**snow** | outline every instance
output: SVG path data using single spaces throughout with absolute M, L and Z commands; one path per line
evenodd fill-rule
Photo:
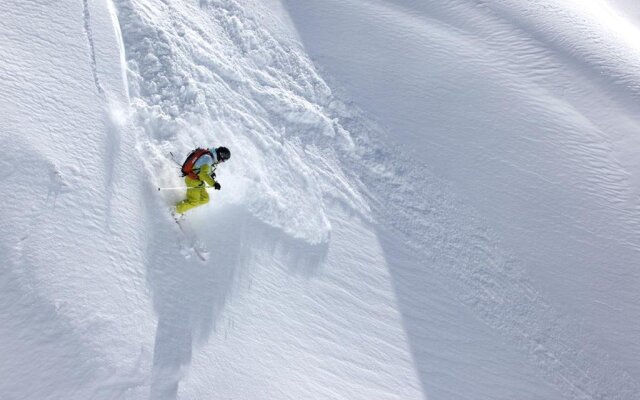
M 638 265 L 640 246 L 639 76 L 637 7 L 633 1 L 548 1 L 274 0 L 106 0 L 60 1 L 53 5 L 10 0 L 0 11 L 0 109 L 4 207 L 0 211 L 0 397 L 11 399 L 288 399 L 636 399 L 640 393 Z M 169 208 L 185 194 L 176 163 L 196 146 L 229 146 L 233 157 L 217 169 L 222 191 L 210 191 L 211 203 L 186 214 L 187 222 L 210 253 L 202 262 L 170 215 Z
M 444 251 L 442 255 L 458 263 L 477 246 L 482 250 L 476 273 L 469 274 L 469 265 L 452 265 L 447 274 L 458 275 L 461 297 L 469 297 L 488 323 L 515 341 L 526 345 L 549 377 L 558 373 L 580 381 L 581 369 L 598 376 L 588 377 L 585 386 L 610 380 L 612 387 L 634 393 L 638 388 L 632 376 L 638 376 L 637 349 L 626 334 L 638 331 L 637 317 L 638 203 L 638 163 L 628 155 L 638 149 L 636 105 L 623 99 L 637 96 L 634 83 L 619 87 L 619 82 L 636 82 L 637 61 L 626 59 L 606 60 L 601 49 L 612 48 L 615 54 L 634 54 L 637 50 L 598 31 L 594 16 L 568 7 L 555 20 L 578 14 L 586 23 L 576 17 L 576 32 L 591 30 L 592 39 L 584 42 L 551 40 L 546 37 L 564 26 L 556 22 L 546 30 L 530 25 L 532 9 L 520 9 L 506 2 L 487 3 L 483 8 L 460 2 L 453 17 L 453 5 L 418 5 L 414 2 L 371 2 L 358 19 L 351 17 L 363 7 L 361 2 L 324 2 L 291 3 L 293 19 L 308 50 L 368 114 L 374 115 L 387 129 L 386 140 L 399 145 L 415 164 L 426 163 L 429 170 L 448 181 L 450 191 L 479 215 L 478 228 L 486 232 L 481 242 L 453 223 L 445 227 L 464 250 Z M 433 220 L 407 210 L 407 197 L 384 203 L 398 205 L 390 219 L 408 213 L 401 226 L 413 239 L 426 235 Z M 519 275 L 504 269 L 514 261 L 532 280 L 522 285 Z M 582 360 L 562 359 L 571 348 L 580 349 Z M 452 31 L 462 12 L 472 23 Z M 537 353 L 537 343 L 551 351 L 553 361 Z M 537 334 L 554 326 L 553 343 Z M 488 40 L 473 33 L 497 26 Z M 516 322 L 513 316 L 523 307 L 531 316 Z M 486 280 L 494 293 L 487 297 L 478 279 Z M 506 16 L 519 23 L 505 26 L 497 17 Z M 434 252 L 433 239 L 417 243 Z M 416 192 L 416 198 L 432 191 Z M 443 16 L 431 23 L 433 14 Z M 576 33 L 567 29 L 564 38 Z M 487 262 L 494 265 L 487 274 Z M 620 383 L 626 369 L 629 375 Z M 549 18 L 547 10 L 540 17 Z
M 615 0 L 613 1 L 607 1 L 608 5 L 612 8 L 613 13 L 618 14 L 618 16 L 629 20 L 632 24 L 630 25 L 631 29 L 637 30 L 637 23 L 640 22 L 640 4 L 634 1 L 630 0 Z
M 8 399 L 81 398 L 105 397 L 124 392 L 129 382 L 136 382 L 135 361 L 149 356 L 140 349 L 152 340 L 146 333 L 154 323 L 142 268 L 146 259 L 143 236 L 136 226 L 142 225 L 142 175 L 128 169 L 137 163 L 137 155 L 124 151 L 134 144 L 118 121 L 118 109 L 127 109 L 113 25 L 110 18 L 99 18 L 100 12 L 107 14 L 106 4 L 98 4 L 91 16 L 81 2 L 69 2 L 53 8 L 33 3 L 12 2 L 2 8 L 2 96 L 3 134 L 1 140 L 3 175 L 2 196 L 5 203 L 2 212 L 2 301 L 0 353 L 0 394 Z M 90 17 L 92 24 L 102 21 L 101 38 L 93 41 L 95 53 L 90 52 L 90 32 L 85 31 Z

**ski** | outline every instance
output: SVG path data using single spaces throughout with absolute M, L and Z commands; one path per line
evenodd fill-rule
M 205 245 L 198 239 L 196 234 L 194 230 L 190 227 L 188 223 L 184 218 L 176 217 L 174 215 L 174 220 L 178 226 L 183 235 L 185 243 L 183 248 L 186 254 L 189 250 L 196 254 L 196 255 L 201 261 L 206 262 L 209 256 L 209 252 Z

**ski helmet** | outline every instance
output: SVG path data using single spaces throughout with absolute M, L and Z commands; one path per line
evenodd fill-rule
M 219 161 L 223 162 L 229 159 L 231 154 L 230 155 L 230 150 L 226 147 L 218 147 L 216 150 L 216 155 Z

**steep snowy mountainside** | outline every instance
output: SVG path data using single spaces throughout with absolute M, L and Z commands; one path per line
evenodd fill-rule
M 622 366 L 619 361 L 625 356 L 618 344 L 627 341 L 629 330 L 633 331 L 633 326 L 622 327 L 625 333 L 608 343 L 616 354 L 613 358 L 600 349 L 601 342 L 591 338 L 594 329 L 598 338 L 602 337 L 596 322 L 608 316 L 600 314 L 579 324 L 585 311 L 582 299 L 591 295 L 590 284 L 603 277 L 596 265 L 603 258 L 598 249 L 588 248 L 583 257 L 592 260 L 593 273 L 582 276 L 580 282 L 559 281 L 569 286 L 569 291 L 545 279 L 548 273 L 573 274 L 580 263 L 570 256 L 584 252 L 582 243 L 594 241 L 594 237 L 583 237 L 581 229 L 574 229 L 573 216 L 567 221 L 556 221 L 556 214 L 550 211 L 553 199 L 569 199 L 559 215 L 581 211 L 575 204 L 594 196 L 598 188 L 589 179 L 602 183 L 600 188 L 606 190 L 609 183 L 615 183 L 622 172 L 616 169 L 616 163 L 603 163 L 602 154 L 599 150 L 600 143 L 597 129 L 593 136 L 580 137 L 579 131 L 590 123 L 579 118 L 579 110 L 589 104 L 583 102 L 577 112 L 570 107 L 561 107 L 559 115 L 555 108 L 559 101 L 554 99 L 555 81 L 551 81 L 551 88 L 544 86 L 547 59 L 532 44 L 536 39 L 509 38 L 521 29 L 490 12 L 488 17 L 481 12 L 473 26 L 480 31 L 461 34 L 449 26 L 461 26 L 462 16 L 457 13 L 474 10 L 459 2 L 460 9 L 440 10 L 449 17 L 445 24 L 435 21 L 435 38 L 443 38 L 443 47 L 435 52 L 417 50 L 414 59 L 420 61 L 419 54 L 429 54 L 438 64 L 438 72 L 448 77 L 435 83 L 440 85 L 438 94 L 449 96 L 450 103 L 456 105 L 448 111 L 437 104 L 441 96 L 426 96 L 427 91 L 420 88 L 423 65 L 410 72 L 403 68 L 413 68 L 412 63 L 405 63 L 403 55 L 393 53 L 393 49 L 397 49 L 398 37 L 384 30 L 397 25 L 387 23 L 386 17 L 403 27 L 409 20 L 418 29 L 423 29 L 423 18 L 403 13 L 403 8 L 385 7 L 383 2 L 346 2 L 339 5 L 310 3 L 289 5 L 294 11 L 293 22 L 302 15 L 297 11 L 316 7 L 312 18 L 303 16 L 303 22 L 298 24 L 304 43 L 312 53 L 337 62 L 326 62 L 328 72 L 366 112 L 377 117 L 382 123 L 380 129 L 369 123 L 353 109 L 340 105 L 329 93 L 326 87 L 296 50 L 296 46 L 278 36 L 262 36 L 263 31 L 250 7 L 233 2 L 206 2 L 199 5 L 207 11 L 203 15 L 198 8 L 175 9 L 169 5 L 153 19 L 148 19 L 144 11 L 137 10 L 145 25 L 162 26 L 161 33 L 177 31 L 177 37 L 168 33 L 159 36 L 169 38 L 170 48 L 185 46 L 178 37 L 182 37 L 180 19 L 183 12 L 189 21 L 197 20 L 205 14 L 217 22 L 208 28 L 220 33 L 216 37 L 222 44 L 206 43 L 214 49 L 220 46 L 232 61 L 227 64 L 246 66 L 244 70 L 237 67 L 232 73 L 208 59 L 215 83 L 219 78 L 225 83 L 234 82 L 223 104 L 207 93 L 208 89 L 202 91 L 207 106 L 206 113 L 192 115 L 188 108 L 174 117 L 177 122 L 188 120 L 193 127 L 201 117 L 204 132 L 215 132 L 216 137 L 225 137 L 225 128 L 207 129 L 208 120 L 214 120 L 218 124 L 228 124 L 240 115 L 242 124 L 235 123 L 234 137 L 229 136 L 229 142 L 244 136 L 243 130 L 257 125 L 247 125 L 241 109 L 220 118 L 218 110 L 230 103 L 228 96 L 235 99 L 232 103 L 245 103 L 266 122 L 257 126 L 268 137 L 276 132 L 287 132 L 286 136 L 277 136 L 286 142 L 292 140 L 321 147 L 321 155 L 340 161 L 342 168 L 331 168 L 341 175 L 346 174 L 352 182 L 357 182 L 374 206 L 374 217 L 378 224 L 377 233 L 387 254 L 395 254 L 401 250 L 417 252 L 428 261 L 426 269 L 419 263 L 396 263 L 389 257 L 390 269 L 404 324 L 425 392 L 440 397 L 447 394 L 462 397 L 479 392 L 488 398 L 511 398 L 516 391 L 535 397 L 545 388 L 547 398 L 557 396 L 549 386 L 541 385 L 539 379 L 552 384 L 567 398 L 578 398 L 586 392 L 596 396 L 613 391 L 620 399 L 637 392 L 637 384 L 626 369 L 635 367 L 632 357 Z M 476 338 L 483 337 L 490 343 L 465 357 L 478 357 L 489 348 L 503 346 L 504 354 L 483 355 L 484 359 L 491 358 L 493 367 L 491 375 L 493 379 L 479 379 L 478 367 L 465 372 L 462 359 L 452 361 L 461 354 L 448 349 L 454 346 L 450 332 L 443 323 L 431 326 L 418 322 L 433 316 L 433 311 L 425 306 L 434 300 L 420 288 L 434 280 L 451 292 L 458 302 L 470 308 L 473 314 L 491 328 L 482 335 L 477 334 Z M 532 159 L 524 157 L 532 150 L 528 140 L 519 141 L 518 137 L 509 138 L 509 131 L 533 129 L 526 110 L 537 109 L 544 118 L 545 132 L 551 136 L 559 127 L 572 133 L 565 141 L 545 143 L 535 142 L 540 146 Z M 159 116 L 171 114 L 171 97 L 168 103 L 153 103 L 159 99 L 155 90 L 161 88 L 169 68 L 151 69 L 152 75 L 140 74 L 144 82 L 152 82 L 151 92 L 147 93 L 142 90 L 139 95 L 143 102 L 139 112 L 142 116 L 148 107 L 162 110 Z M 519 50 L 514 63 L 500 56 L 504 53 L 496 50 L 486 53 L 474 46 L 481 40 L 473 38 L 490 30 L 483 23 L 493 24 L 503 30 L 492 45 L 509 44 L 508 48 L 501 51 Z M 454 136 L 443 135 L 444 143 L 423 149 L 420 128 L 426 127 L 443 133 L 447 123 L 452 123 L 464 115 L 463 124 L 454 132 L 470 140 L 453 141 Z M 396 142 L 410 155 L 409 147 L 424 151 L 413 159 L 408 159 L 393 152 L 393 146 L 386 146 L 371 137 L 391 127 L 390 131 L 408 132 L 406 139 Z M 513 159 L 506 159 L 506 167 L 500 159 L 488 159 L 488 167 L 478 169 L 483 179 L 477 179 L 469 171 L 479 153 L 474 148 L 495 147 L 498 151 L 506 151 Z M 250 207 L 248 212 L 269 226 L 286 227 L 292 221 L 291 214 L 278 211 L 278 207 L 256 210 Z M 583 192 L 574 193 L 559 185 L 540 188 L 539 176 L 546 174 L 563 176 L 559 168 L 566 167 L 571 171 L 568 181 L 575 180 Z M 336 34 L 335 25 L 330 28 L 317 23 L 314 18 L 344 21 L 344 39 L 337 39 L 341 45 L 325 40 L 323 35 Z M 329 237 L 322 234 L 300 235 L 302 225 L 295 224 L 284 231 L 311 244 L 326 241 Z M 542 230 L 545 222 L 553 225 L 553 236 L 533 230 L 532 234 L 540 237 L 536 251 L 521 247 L 530 242 L 529 237 L 532 223 Z M 519 199 L 537 198 L 538 193 L 547 193 L 549 188 L 550 193 L 538 211 L 526 214 L 527 204 L 519 203 Z M 273 47 L 276 43 L 289 45 L 287 62 L 264 52 L 265 43 Z M 632 291 L 625 290 L 620 293 L 620 298 L 607 297 L 596 301 L 628 302 L 630 309 L 626 314 L 632 314 L 636 303 Z M 635 250 L 618 241 L 621 251 L 617 264 L 628 267 Z M 434 377 L 432 371 L 437 368 L 431 359 L 446 358 L 452 363 L 441 378 Z M 467 67 L 457 59 L 455 54 L 447 55 L 450 48 L 458 48 L 460 44 L 474 62 Z M 611 165 L 604 173 L 580 167 L 583 158 L 594 157 L 598 165 Z M 176 129 L 154 129 L 148 132 L 164 135 L 168 132 L 168 142 L 176 143 L 186 136 L 176 134 Z M 348 189 L 337 192 L 344 198 L 339 203 L 352 210 L 359 210 L 357 204 L 347 196 L 355 190 Z M 137 39 L 128 53 L 133 65 L 148 59 L 136 47 Z M 334 126 L 327 130 L 326 120 L 335 121 L 338 133 L 346 132 L 349 136 L 337 135 L 340 145 L 330 147 Z M 489 128 L 499 132 L 500 136 L 490 137 L 472 134 L 480 131 L 483 121 L 489 121 Z M 558 165 L 544 155 L 564 148 L 568 153 Z M 268 92 L 288 100 L 274 105 L 272 96 L 262 96 L 262 90 L 255 89 L 266 85 L 274 85 Z M 521 98 L 522 104 L 513 114 L 503 114 L 504 105 Z M 527 381 L 528 373 L 514 373 L 518 368 L 502 371 L 510 362 L 520 366 L 520 371 L 537 371 L 532 381 Z M 608 226 L 613 235 L 628 222 L 615 217 Z M 181 74 L 186 72 L 189 64 L 181 61 L 167 63 Z M 430 334 L 451 344 L 438 348 L 427 340 Z M 170 59 L 189 57 L 192 52 L 180 51 L 167 53 Z M 404 246 L 390 239 L 398 231 L 407 235 Z M 423 113 L 424 105 L 419 100 L 428 101 L 439 113 Z M 595 92 L 608 85 L 607 79 L 590 83 Z M 250 191 L 233 190 L 237 193 L 257 194 L 264 179 L 260 179 L 258 186 L 252 186 Z M 238 197 L 231 201 L 242 208 L 252 199 Z M 481 80 L 482 72 L 495 77 L 496 86 Z M 547 266 L 534 271 L 531 267 L 536 255 L 544 261 L 535 261 Z M 400 49 L 412 49 L 416 42 L 413 37 L 404 37 L 408 41 Z M 309 128 L 329 134 L 301 136 L 299 132 L 307 132 Z M 530 167 L 534 170 L 541 166 L 548 169 L 533 176 L 525 172 Z M 493 188 L 504 197 L 493 198 L 487 195 L 486 188 Z M 527 215 L 524 228 L 510 222 L 519 220 L 519 215 Z M 351 19 L 355 15 L 365 15 L 376 21 L 363 28 L 359 24 L 372 22 L 366 18 Z M 128 29 L 125 22 L 124 36 L 135 35 L 139 28 Z M 621 191 L 623 200 L 633 198 L 625 192 L 633 191 L 633 185 Z M 332 214 L 330 203 L 323 202 L 327 208 L 322 209 L 325 218 Z M 162 148 L 164 136 L 152 138 L 152 143 Z M 316 192 L 314 199 L 325 198 L 331 190 Z M 606 321 L 615 324 L 626 324 L 622 318 L 614 317 Z M 596 201 L 586 207 L 609 211 Z M 586 349 L 586 356 L 579 358 L 573 356 L 578 349 Z M 157 126 L 153 118 L 141 121 L 143 125 Z M 563 255 L 557 243 L 568 246 L 569 252 Z M 314 85 L 310 86 L 304 83 L 308 76 L 313 76 Z M 634 286 L 632 280 L 619 280 L 621 285 Z M 596 223 L 602 224 L 610 220 L 605 216 L 600 216 Z M 329 240 L 328 251 L 341 244 Z M 346 68 L 340 69 L 341 65 L 363 67 L 359 70 Z M 462 374 L 468 374 L 464 383 L 456 382 Z M 394 60 L 388 71 L 383 60 Z M 243 155 L 243 158 L 260 159 L 260 155 Z M 313 119 L 306 125 L 300 122 L 308 120 L 310 109 Z M 502 384 L 496 385 L 499 376 L 506 377 Z M 391 55 L 377 53 L 381 50 L 391 50 Z M 291 76 L 296 83 L 301 77 L 304 82 L 291 85 Z M 296 187 L 287 185 L 287 190 L 296 193 Z M 392 123 L 398 123 L 401 129 L 393 129 Z M 476 95 L 465 102 L 464 98 L 470 94 Z M 281 194 L 266 191 L 279 199 Z M 203 32 L 193 32 L 196 40 Z M 163 5 L 149 8 L 154 10 L 163 9 Z M 318 32 L 320 36 L 309 39 L 310 35 Z M 327 44 L 325 53 L 317 50 Z M 397 80 L 389 82 L 388 76 L 395 76 Z M 381 92 L 374 92 L 380 83 L 382 87 Z M 575 317 L 575 306 L 582 313 Z M 370 108 L 371 103 L 377 104 L 379 109 Z M 290 74 L 282 74 L 283 65 Z M 495 98 L 496 102 L 487 102 L 486 98 Z M 424 156 L 433 163 L 424 164 Z M 223 205 L 226 199 L 221 195 L 219 200 Z M 565 73 L 569 74 L 573 71 L 570 65 Z M 243 171 L 253 170 L 253 166 L 247 166 Z M 283 56 L 276 45 L 275 53 Z M 323 179 L 310 183 L 317 186 Z M 357 32 L 351 32 L 352 26 L 357 26 Z M 610 108 L 621 107 L 612 102 Z M 281 29 L 277 35 L 287 35 Z M 363 55 L 363 59 L 353 59 L 358 55 Z M 507 191 L 508 186 L 515 188 L 512 192 Z M 257 64 L 261 73 L 255 74 Z M 222 55 L 209 50 L 208 54 Z M 407 128 L 401 124 L 415 124 Z M 455 394 L 451 394 L 452 387 L 456 387 Z M 529 70 L 538 71 L 528 76 Z M 403 90 L 393 89 L 388 83 Z M 442 53 L 444 58 L 433 57 Z M 381 186 L 393 190 L 380 190 Z M 527 78 L 521 82 L 522 73 Z M 453 86 L 441 86 L 443 82 Z M 252 79 L 241 80 L 239 76 Z M 444 150 L 440 155 L 435 150 Z M 484 193 L 481 198 L 475 193 Z M 576 96 L 584 94 L 578 90 Z M 190 36 L 187 30 L 183 36 Z M 246 179 L 235 176 L 236 180 Z M 157 161 L 162 164 L 162 156 Z M 295 111 L 292 115 L 291 105 Z
M 640 392 L 638 270 L 640 242 L 640 170 L 637 108 L 638 74 L 633 22 L 620 11 L 626 3 L 494 0 L 490 1 L 339 0 L 82 0 L 41 4 L 11 0 L 0 11 L 0 165 L 4 167 L 0 232 L 0 394 L 10 399 L 438 399 L 607 399 L 634 400 Z M 194 146 L 230 146 L 233 157 L 217 169 L 222 191 L 210 191 L 211 203 L 188 213 L 185 222 L 208 253 L 203 261 L 170 215 L 170 207 L 185 195 L 177 164 Z
M 329 397 L 334 398 L 420 398 L 420 384 L 414 372 L 393 293 L 372 228 L 363 223 L 370 221 L 369 208 L 349 171 L 343 171 L 334 147 L 353 148 L 352 139 L 326 109 L 340 107 L 303 52 L 278 41 L 256 21 L 256 14 L 235 2 L 209 2 L 177 4 L 148 1 L 137 2 L 117 1 L 117 8 L 129 69 L 130 94 L 136 123 L 145 130 L 139 141 L 150 176 L 161 188 L 181 185 L 169 153 L 184 154 L 196 145 L 226 145 L 232 149 L 232 160 L 219 168 L 218 177 L 224 190 L 212 193 L 212 206 L 196 210 L 187 217 L 212 255 L 204 267 L 192 259 L 179 262 L 162 244 L 172 239 L 161 218 L 151 230 L 152 248 L 158 250 L 150 259 L 149 280 L 158 320 L 150 394 L 154 398 L 194 398 L 214 394 L 228 398 L 274 397 L 279 398 Z M 179 197 L 167 190 L 162 203 L 151 199 L 156 214 Z M 290 384 L 294 375 L 299 385 Z M 188 380 L 182 375 L 188 367 Z
M 408 157 L 416 185 L 373 211 L 388 214 L 382 219 L 408 235 L 418 251 L 432 254 L 453 291 L 489 325 L 520 345 L 569 398 L 587 395 L 633 398 L 638 394 L 639 349 L 634 337 L 639 328 L 637 261 L 640 257 L 640 178 L 638 122 L 638 48 L 629 32 L 638 30 L 601 2 L 544 2 L 490 1 L 419 2 L 407 0 L 286 2 L 303 44 L 331 82 L 382 126 L 387 141 Z M 435 206 L 427 180 L 443 182 L 448 200 Z M 444 218 L 445 237 L 440 245 L 432 228 L 438 217 Z M 423 381 L 429 394 L 429 378 L 425 372 Z M 395 280 L 404 276 L 391 270 Z
M 4 205 L 0 211 L 0 304 L 0 397 L 11 399 L 112 398 L 145 380 L 135 366 L 148 364 L 151 339 L 146 333 L 154 325 L 144 277 L 145 245 L 142 214 L 143 181 L 138 170 L 133 138 L 125 125 L 128 101 L 122 75 L 121 57 L 112 13 L 104 2 L 59 2 L 52 6 L 37 2 L 8 1 L 0 9 L 1 26 L 0 88 L 1 126 L 0 143 L 3 178 L 0 190 Z
M 329 145 L 352 146 L 349 136 L 314 103 L 330 93 L 302 52 L 290 55 L 234 3 L 224 7 L 200 3 L 174 9 L 162 3 L 90 2 L 66 4 L 53 15 L 47 6 L 14 4 L 2 16 L 11 23 L 2 32 L 7 48 L 3 101 L 9 122 L 3 135 L 7 165 L 34 164 L 36 169 L 47 171 L 44 184 L 20 185 L 22 176 L 14 169 L 4 190 L 12 206 L 3 210 L 2 257 L 10 261 L 3 270 L 2 393 L 14 398 L 202 398 L 226 391 L 228 398 L 331 396 L 335 398 L 419 398 L 421 394 L 386 270 L 380 260 L 380 248 L 367 225 L 368 206 L 339 165 Z M 199 209 L 188 218 L 211 252 L 208 263 L 197 260 L 169 215 L 169 205 L 181 196 L 180 191 L 157 191 L 155 187 L 183 185 L 168 151 L 181 156 L 194 146 L 222 144 L 233 148 L 233 161 L 218 172 L 225 189 L 214 197 L 215 208 Z M 275 381 L 272 372 L 289 365 L 304 384 L 288 389 L 290 378 L 285 372 Z M 189 374 L 194 354 L 199 356 L 198 369 Z M 252 343 L 252 358 L 240 357 Z M 259 68 L 272 61 L 276 64 L 265 73 Z M 354 270 L 351 276 L 342 276 L 343 266 Z M 348 239 L 330 243 L 332 234 Z M 304 296 L 311 296 L 305 307 L 298 306 Z M 312 291 L 305 281 L 316 278 Z M 253 40 L 262 44 L 252 53 Z M 235 309 L 226 310 L 233 296 Z M 331 219 L 339 221 L 334 234 Z

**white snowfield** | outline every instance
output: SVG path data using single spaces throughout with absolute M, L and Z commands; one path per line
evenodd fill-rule
M 640 397 L 640 7 L 632 0 L 568 0 L 61 0 L 57 2 L 5 0 L 0 8 L 0 162 L 0 400 L 93 399 L 346 399 L 514 400 L 591 399 L 636 400 Z M 222 191 L 210 190 L 211 203 L 187 213 L 187 222 L 208 252 L 204 262 L 170 216 L 170 207 L 185 196 L 178 165 L 193 147 L 229 146 L 233 157 L 216 170 Z

